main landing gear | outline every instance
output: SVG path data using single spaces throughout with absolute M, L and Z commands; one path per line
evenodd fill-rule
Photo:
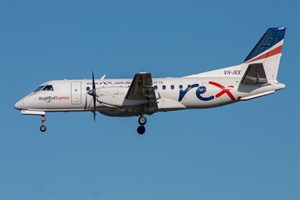
M 46 120 L 46 116 L 45 115 L 41 115 L 41 122 L 42 126 L 41 124 L 40 129 L 41 132 L 45 132 L 47 128 L 46 128 L 45 124 Z
M 138 122 L 140 125 L 139 127 L 138 125 L 137 132 L 141 135 L 145 133 L 145 126 L 144 126 L 147 122 L 147 118 L 143 115 L 141 115 L 138 120 Z

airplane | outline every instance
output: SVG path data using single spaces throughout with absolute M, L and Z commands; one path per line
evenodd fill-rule
M 277 27 L 268 29 L 255 46 L 246 58 L 241 64 L 211 71 L 175 78 L 153 78 L 150 72 L 139 72 L 134 75 L 133 79 L 105 79 L 105 75 L 99 79 L 95 79 L 92 71 L 92 80 L 54 80 L 45 82 L 15 104 L 16 109 L 21 110 L 21 114 L 28 115 L 41 115 L 41 121 L 40 131 L 45 133 L 46 112 L 84 112 L 88 111 L 93 113 L 94 121 L 97 112 L 107 116 L 116 117 L 128 117 L 137 116 L 139 125 L 136 131 L 140 134 L 144 134 L 147 121 L 146 115 L 151 115 L 157 112 L 177 111 L 187 109 L 211 108 L 249 100 L 268 95 L 285 88 L 285 85 L 277 81 L 278 72 L 286 28 L 284 27 Z

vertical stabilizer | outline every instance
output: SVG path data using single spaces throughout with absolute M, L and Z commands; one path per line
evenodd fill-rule
M 278 28 L 269 28 L 256 45 L 244 61 L 244 63 L 251 64 L 258 63 L 262 63 L 266 74 L 266 78 L 269 80 L 277 80 L 277 76 L 280 62 L 280 58 L 282 54 L 282 49 L 284 41 L 284 37 L 286 29 L 285 27 L 280 27 Z

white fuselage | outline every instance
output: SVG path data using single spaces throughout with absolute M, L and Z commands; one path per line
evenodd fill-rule
M 234 79 L 220 78 L 163 78 L 153 79 L 153 84 L 157 101 L 158 108 L 157 112 L 186 109 L 203 108 L 216 107 L 236 102 L 250 96 L 255 97 L 255 94 L 259 94 L 270 91 L 274 91 L 285 86 L 281 84 L 271 84 L 263 86 L 250 85 L 246 85 L 241 88 L 239 78 Z M 16 108 L 32 111 L 57 112 L 82 111 L 91 111 L 93 108 L 93 98 L 87 92 L 92 88 L 92 80 L 58 80 L 56 81 L 49 81 L 43 84 L 52 86 L 53 90 L 44 90 L 33 92 L 23 98 L 16 104 Z M 139 106 L 141 102 L 129 102 L 123 101 L 131 83 L 132 79 L 101 79 L 95 81 L 97 97 L 96 110 L 103 114 L 110 116 L 135 116 L 140 114 Z M 153 113 L 144 113 L 148 115 Z

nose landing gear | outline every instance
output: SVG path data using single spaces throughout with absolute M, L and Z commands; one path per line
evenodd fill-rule
M 138 134 L 142 135 L 143 134 L 145 133 L 145 126 L 144 126 L 147 122 L 147 118 L 143 115 L 141 115 L 138 120 L 138 124 L 139 122 L 140 126 L 138 126 L 137 130 Z
M 47 128 L 46 128 L 45 124 L 46 120 L 46 116 L 45 115 L 41 115 L 41 122 L 42 126 L 41 124 L 40 129 L 41 132 L 45 132 Z
M 147 122 L 147 118 L 145 116 L 141 115 L 138 120 L 138 123 L 141 125 L 145 125 Z

